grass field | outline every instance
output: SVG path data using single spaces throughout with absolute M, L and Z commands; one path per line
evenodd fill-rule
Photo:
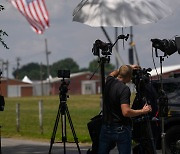
M 59 100 L 59 96 L 44 96 L 42 97 L 35 97 L 13 98 L 5 98 L 5 107 L 4 111 L 0 111 L 0 125 L 2 126 L 1 131 L 1 136 L 6 137 L 24 138 L 28 139 L 43 140 L 50 141 L 52 134 L 57 114 L 60 102 Z M 88 130 L 87 125 L 91 118 L 98 114 L 101 110 L 100 106 L 100 102 L 101 98 L 100 95 L 71 95 L 67 100 L 67 105 L 69 110 L 76 134 L 78 138 L 79 142 L 91 142 Z M 38 103 L 41 99 L 43 103 L 43 135 L 41 132 L 39 121 L 39 112 Z M 16 103 L 20 104 L 20 130 L 21 131 L 17 132 L 16 121 L 17 114 L 16 113 Z M 69 125 L 68 119 L 66 119 L 67 133 L 67 137 L 68 141 L 74 141 L 73 135 Z M 55 141 L 62 141 L 61 136 L 62 131 L 61 128 L 61 122 L 59 119 L 59 123 L 56 135 Z
M 11 137 L 31 139 L 42 140 L 48 140 L 50 141 L 52 134 L 58 109 L 60 103 L 59 96 L 46 96 L 42 97 L 35 97 L 13 98 L 5 98 L 5 110 L 0 112 L 0 125 L 2 126 L 1 131 L 1 136 L 6 137 Z M 71 117 L 79 142 L 91 142 L 87 126 L 87 124 L 93 116 L 97 115 L 100 111 L 100 95 L 71 95 L 67 100 L 67 104 Z M 41 132 L 39 121 L 39 114 L 38 103 L 41 99 L 43 102 L 43 135 Z M 16 105 L 18 102 L 20 105 L 20 130 L 21 131 L 17 132 L 16 123 Z M 69 125 L 68 118 L 67 121 L 67 135 L 68 141 L 74 141 L 72 133 Z M 55 140 L 61 141 L 61 121 L 59 121 L 58 127 Z

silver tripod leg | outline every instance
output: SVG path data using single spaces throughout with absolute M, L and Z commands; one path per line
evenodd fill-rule
M 166 136 L 164 129 L 164 117 L 162 117 L 161 120 L 162 130 L 161 134 L 162 144 L 162 154 L 165 154 L 165 134 Z

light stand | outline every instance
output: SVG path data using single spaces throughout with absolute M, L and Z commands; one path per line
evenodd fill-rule
M 156 47 L 155 51 L 156 53 L 156 57 L 159 57 L 160 59 L 160 90 L 159 105 L 159 115 L 161 118 L 161 130 L 162 128 L 161 132 L 162 146 L 162 154 L 165 154 L 165 136 L 166 134 L 165 135 L 164 124 L 164 118 L 168 116 L 168 99 L 166 95 L 164 90 L 163 89 L 162 73 L 162 62 L 164 61 L 164 57 L 166 57 L 165 53 L 164 56 L 158 56 L 157 49 Z
M 63 77 L 61 85 L 59 89 L 60 90 L 59 94 L 60 102 L 57 115 L 55 122 L 55 123 L 51 139 L 49 151 L 49 154 L 51 154 L 52 147 L 54 143 L 55 138 L 58 125 L 60 117 L 61 115 L 61 120 L 62 136 L 62 141 L 64 149 L 64 154 L 66 154 L 66 145 L 67 139 L 66 122 L 66 115 L 68 118 L 70 126 L 74 139 L 75 142 L 77 146 L 79 154 L 81 154 L 80 148 L 78 144 L 78 139 L 76 135 L 70 115 L 67 104 L 66 102 L 68 97 L 70 96 L 67 95 L 68 89 L 68 83 L 66 83 Z
M 105 66 L 104 68 L 105 64 L 105 63 L 109 63 L 110 59 L 110 56 L 106 57 L 99 57 L 99 61 L 101 74 L 101 83 L 102 97 L 102 102 L 104 102 L 105 98 L 104 92 L 105 86 Z

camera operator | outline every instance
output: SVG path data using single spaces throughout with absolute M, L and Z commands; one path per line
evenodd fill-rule
M 109 154 L 110 150 L 114 148 L 117 143 L 117 147 L 120 154 L 131 154 L 131 117 L 140 116 L 138 115 L 146 114 L 152 111 L 152 109 L 150 105 L 145 104 L 143 108 L 139 110 L 134 110 L 130 108 L 130 99 L 131 93 L 129 87 L 125 84 L 130 82 L 131 80 L 133 69 L 140 69 L 140 67 L 136 65 L 122 65 L 119 69 L 114 71 L 110 73 L 106 80 L 105 91 L 104 90 L 105 99 L 103 105 L 103 122 L 100 134 L 99 143 L 99 149 L 98 154 Z

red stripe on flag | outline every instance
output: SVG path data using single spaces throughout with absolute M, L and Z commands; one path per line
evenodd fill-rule
M 22 12 L 21 8 L 22 7 L 24 11 L 24 6 L 22 1 L 19 1 L 20 4 L 19 5 L 17 1 L 13 1 L 15 2 L 14 5 L 20 12 L 23 16 L 25 16 L 25 17 L 28 21 L 30 23 L 31 27 L 33 27 L 36 32 L 38 32 L 38 30 L 33 24 L 33 23 L 30 18 L 29 19 L 27 15 L 26 17 L 24 12 L 23 14 L 23 10 Z M 20 5 L 21 3 L 21 6 Z
M 41 27 L 41 24 L 40 26 L 38 22 L 33 22 L 36 21 L 35 17 L 32 12 L 29 6 L 28 7 L 29 12 L 31 16 L 30 20 L 32 17 L 32 20 L 31 20 L 34 24 L 34 29 L 36 26 L 37 32 L 37 33 L 41 33 L 42 30 L 43 32 L 43 27 Z M 37 27 L 38 27 L 38 28 L 37 29 Z M 38 31 L 38 29 L 39 29 L 39 30 Z
M 49 26 L 49 19 L 48 21 L 49 16 L 47 8 L 45 4 L 45 2 L 46 1 L 42 0 L 43 5 L 43 9 L 44 8 L 46 13 L 47 19 L 45 20 L 48 26 Z
M 43 11 L 41 7 L 41 5 L 39 1 L 37 1 L 39 8 L 41 12 L 41 14 L 43 18 L 45 23 L 48 25 L 47 21 L 44 15 Z M 42 0 L 42 1 L 43 1 L 44 0 Z M 43 4 L 44 6 L 44 3 Z M 46 12 L 46 14 L 47 14 L 47 13 Z
M 40 33 L 38 32 L 42 30 L 38 25 L 38 23 L 34 22 L 36 20 L 32 20 L 31 16 L 29 16 L 26 10 L 26 8 L 23 2 L 23 0 L 18 0 L 21 2 L 23 9 L 24 15 L 32 27 L 34 31 L 35 30 L 36 33 Z M 28 5 L 28 7 L 29 7 L 29 6 Z
M 39 23 L 43 28 L 44 30 L 45 28 L 45 27 L 42 22 L 39 16 L 40 14 L 39 15 L 36 9 L 36 7 L 34 3 L 32 3 L 35 13 Z
M 49 17 L 48 12 L 46 7 L 45 2 L 44 0 L 33 0 L 28 2 L 25 0 L 11 0 L 11 2 L 13 5 L 13 6 L 17 8 L 20 13 L 24 16 L 31 26 L 34 31 L 39 34 L 41 34 L 46 30 L 44 29 L 49 27 Z

